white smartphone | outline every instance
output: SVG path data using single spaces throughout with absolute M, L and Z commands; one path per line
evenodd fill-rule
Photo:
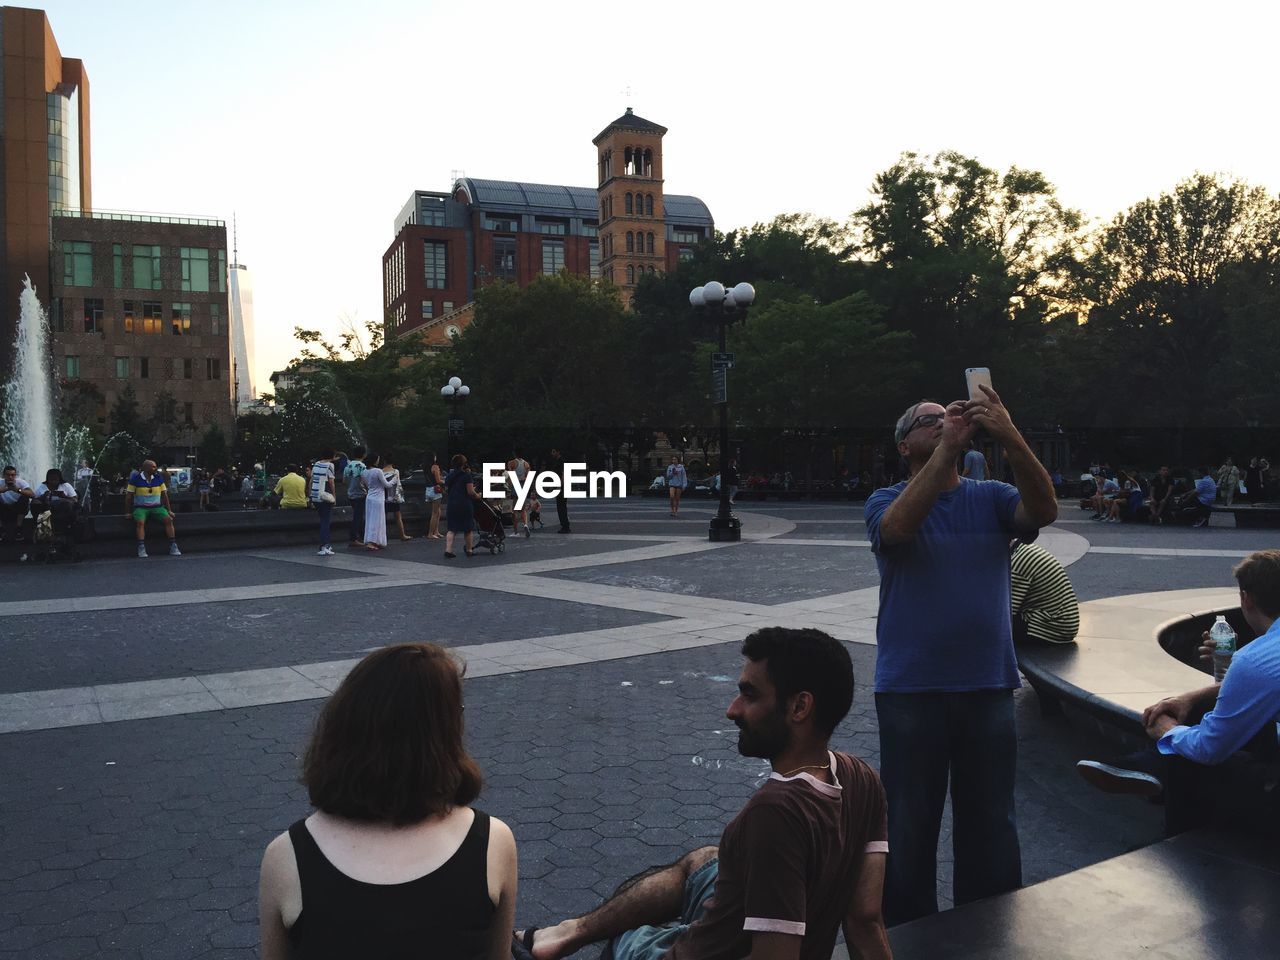
M 966 383 L 970 400 L 985 399 L 986 395 L 979 388 L 980 384 L 994 390 L 989 368 L 985 367 L 967 368 L 965 372 Z

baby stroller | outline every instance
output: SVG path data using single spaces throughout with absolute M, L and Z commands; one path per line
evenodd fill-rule
M 505 533 L 500 515 L 494 507 L 486 501 L 480 500 L 475 503 L 475 519 L 479 534 L 475 549 L 488 549 L 491 554 L 505 552 Z
M 57 503 L 37 516 L 34 529 L 34 544 L 28 558 L 32 562 L 56 563 L 60 561 L 79 562 L 81 558 L 76 545 L 76 527 L 78 519 L 74 505 L 67 503 Z

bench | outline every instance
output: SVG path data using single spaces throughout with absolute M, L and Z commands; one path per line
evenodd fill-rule
M 1273 529 L 1280 528 L 1280 504 L 1255 504 L 1251 505 L 1213 506 L 1213 512 L 1233 515 L 1236 528 L 1251 529 Z

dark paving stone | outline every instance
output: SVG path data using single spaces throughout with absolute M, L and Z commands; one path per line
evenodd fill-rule
M 0 672 L 0 693 L 152 679 L 352 658 L 394 639 L 429 639 L 449 647 L 661 621 L 652 614 L 447 585 L 429 584 L 367 591 L 97 612 L 90 614 L 53 614 L 0 620 L 4 633 L 5 670 Z
M 541 575 L 552 578 L 772 605 L 879 585 L 879 577 L 871 551 L 853 548 L 834 550 L 821 546 L 801 546 L 743 543 L 706 554 L 691 554 L 596 568 L 588 568 Z
M 1218 587 L 1229 590 L 1236 584 L 1231 572 L 1240 559 L 1225 557 L 1173 557 L 1145 555 L 1096 554 L 1089 553 L 1068 567 L 1067 571 L 1080 600 L 1085 601 L 1124 594 L 1209 587 Z
M 209 554 L 171 559 L 152 546 L 152 556 L 143 561 L 135 556 L 118 562 L 86 561 L 80 564 L 50 567 L 42 564 L 27 564 L 5 568 L 3 600 L 10 601 L 124 595 L 142 593 L 199 590 L 305 581 L 344 580 L 365 575 L 358 572 L 299 565 L 231 554 Z

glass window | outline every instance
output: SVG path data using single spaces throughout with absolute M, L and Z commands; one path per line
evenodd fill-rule
M 80 357 L 77 355 L 67 355 L 65 359 L 66 363 L 65 369 L 66 371 L 66 378 L 71 379 L 80 378 Z
M 442 305 L 442 315 L 446 315 L 450 313 L 454 310 L 454 301 L 445 300 Z
M 630 230 L 626 234 L 626 239 L 625 246 L 626 252 L 634 252 L 635 246 L 634 239 L 634 235 Z
M 179 252 L 181 267 L 181 290 L 185 292 L 209 292 L 210 288 L 209 263 L 209 250 L 202 248 L 194 248 L 182 247 Z
M 90 242 L 68 241 L 63 243 L 64 272 L 63 283 L 67 286 L 93 286 L 92 265 L 92 248 Z
M 55 297 L 50 299 L 49 312 L 49 320 L 52 332 L 65 332 L 65 319 L 63 299 L 59 297 Z
M 162 332 L 163 324 L 162 303 L 158 301 L 142 301 L 142 333 L 147 334 L 158 334 Z
M 217 250 L 217 292 L 222 293 L 226 293 L 227 269 L 226 250 Z
M 679 250 L 678 259 L 681 261 L 691 261 L 694 257 L 694 252 L 692 248 L 686 247 L 681 247 Z
M 624 212 L 627 214 L 633 214 L 633 195 L 629 192 L 625 194 L 624 203 Z
M 647 254 L 655 254 L 655 236 L 651 231 L 647 235 Z
M 130 374 L 130 358 L 126 357 L 117 357 L 115 360 L 115 377 L 122 379 L 128 378 Z
M 429 320 L 433 318 L 434 314 L 434 301 L 430 300 L 423 300 L 421 303 L 421 318 Z
M 626 269 L 627 283 L 630 284 L 635 284 L 635 269 L 633 265 L 628 265 Z
M 686 227 L 677 227 L 673 229 L 672 236 L 672 242 L 686 244 L 698 244 L 703 238 L 703 233 L 700 228 Z
M 221 373 L 220 358 L 214 357 L 206 358 L 206 379 L 213 380 L 221 379 Z
M 171 330 L 174 335 L 189 335 L 191 330 L 192 305 L 188 303 L 172 303 L 171 308 Z
M 144 357 L 139 358 L 140 378 L 149 378 L 149 358 Z
M 129 333 L 133 333 L 135 329 L 136 310 L 135 301 L 129 300 L 123 301 L 122 319 L 124 332 Z
M 556 274 L 565 267 L 565 242 L 561 240 L 551 240 L 543 239 L 542 244 L 542 273 L 547 274 Z
M 654 199 L 652 193 L 645 196 L 645 215 L 652 217 L 654 214 Z
M 424 270 L 425 286 L 429 289 L 444 289 L 447 285 L 447 242 L 424 241 Z
M 517 274 L 516 270 L 517 240 L 513 237 L 495 237 L 493 241 L 493 272 L 495 277 L 510 281 L 515 281 Z
M 133 273 L 133 287 L 139 289 L 162 289 L 160 246 L 150 245 L 134 245 L 132 249 Z
M 589 243 L 589 271 L 591 279 L 599 279 L 601 275 L 600 268 L 600 246 L 598 241 L 593 241 Z
M 432 226 L 445 226 L 445 202 L 442 198 L 420 197 L 419 225 Z
M 513 233 L 519 231 L 519 218 L 513 214 L 498 214 L 487 214 L 484 223 L 485 229 Z
M 221 329 L 222 325 L 221 320 L 221 305 L 216 303 L 209 304 L 211 333 L 217 335 L 221 334 Z
M 598 223 L 591 221 L 583 221 L 582 226 L 582 235 L 589 237 L 597 237 L 599 233 Z
M 566 235 L 568 231 L 568 225 L 565 221 L 538 218 L 536 222 L 538 232 L 544 235 Z
M 113 244 L 112 248 L 113 264 L 113 286 L 118 289 L 123 288 L 124 284 L 123 251 L 123 246 L 120 244 Z
M 192 358 L 182 358 L 182 375 L 184 379 L 193 379 L 194 373 L 194 363 Z
M 185 402 L 183 405 L 184 411 L 183 409 L 184 423 L 189 425 L 193 423 L 194 410 L 194 406 L 193 402 Z
M 101 333 L 105 331 L 104 316 L 104 307 L 103 300 L 99 298 L 85 298 L 84 303 L 84 333 Z

